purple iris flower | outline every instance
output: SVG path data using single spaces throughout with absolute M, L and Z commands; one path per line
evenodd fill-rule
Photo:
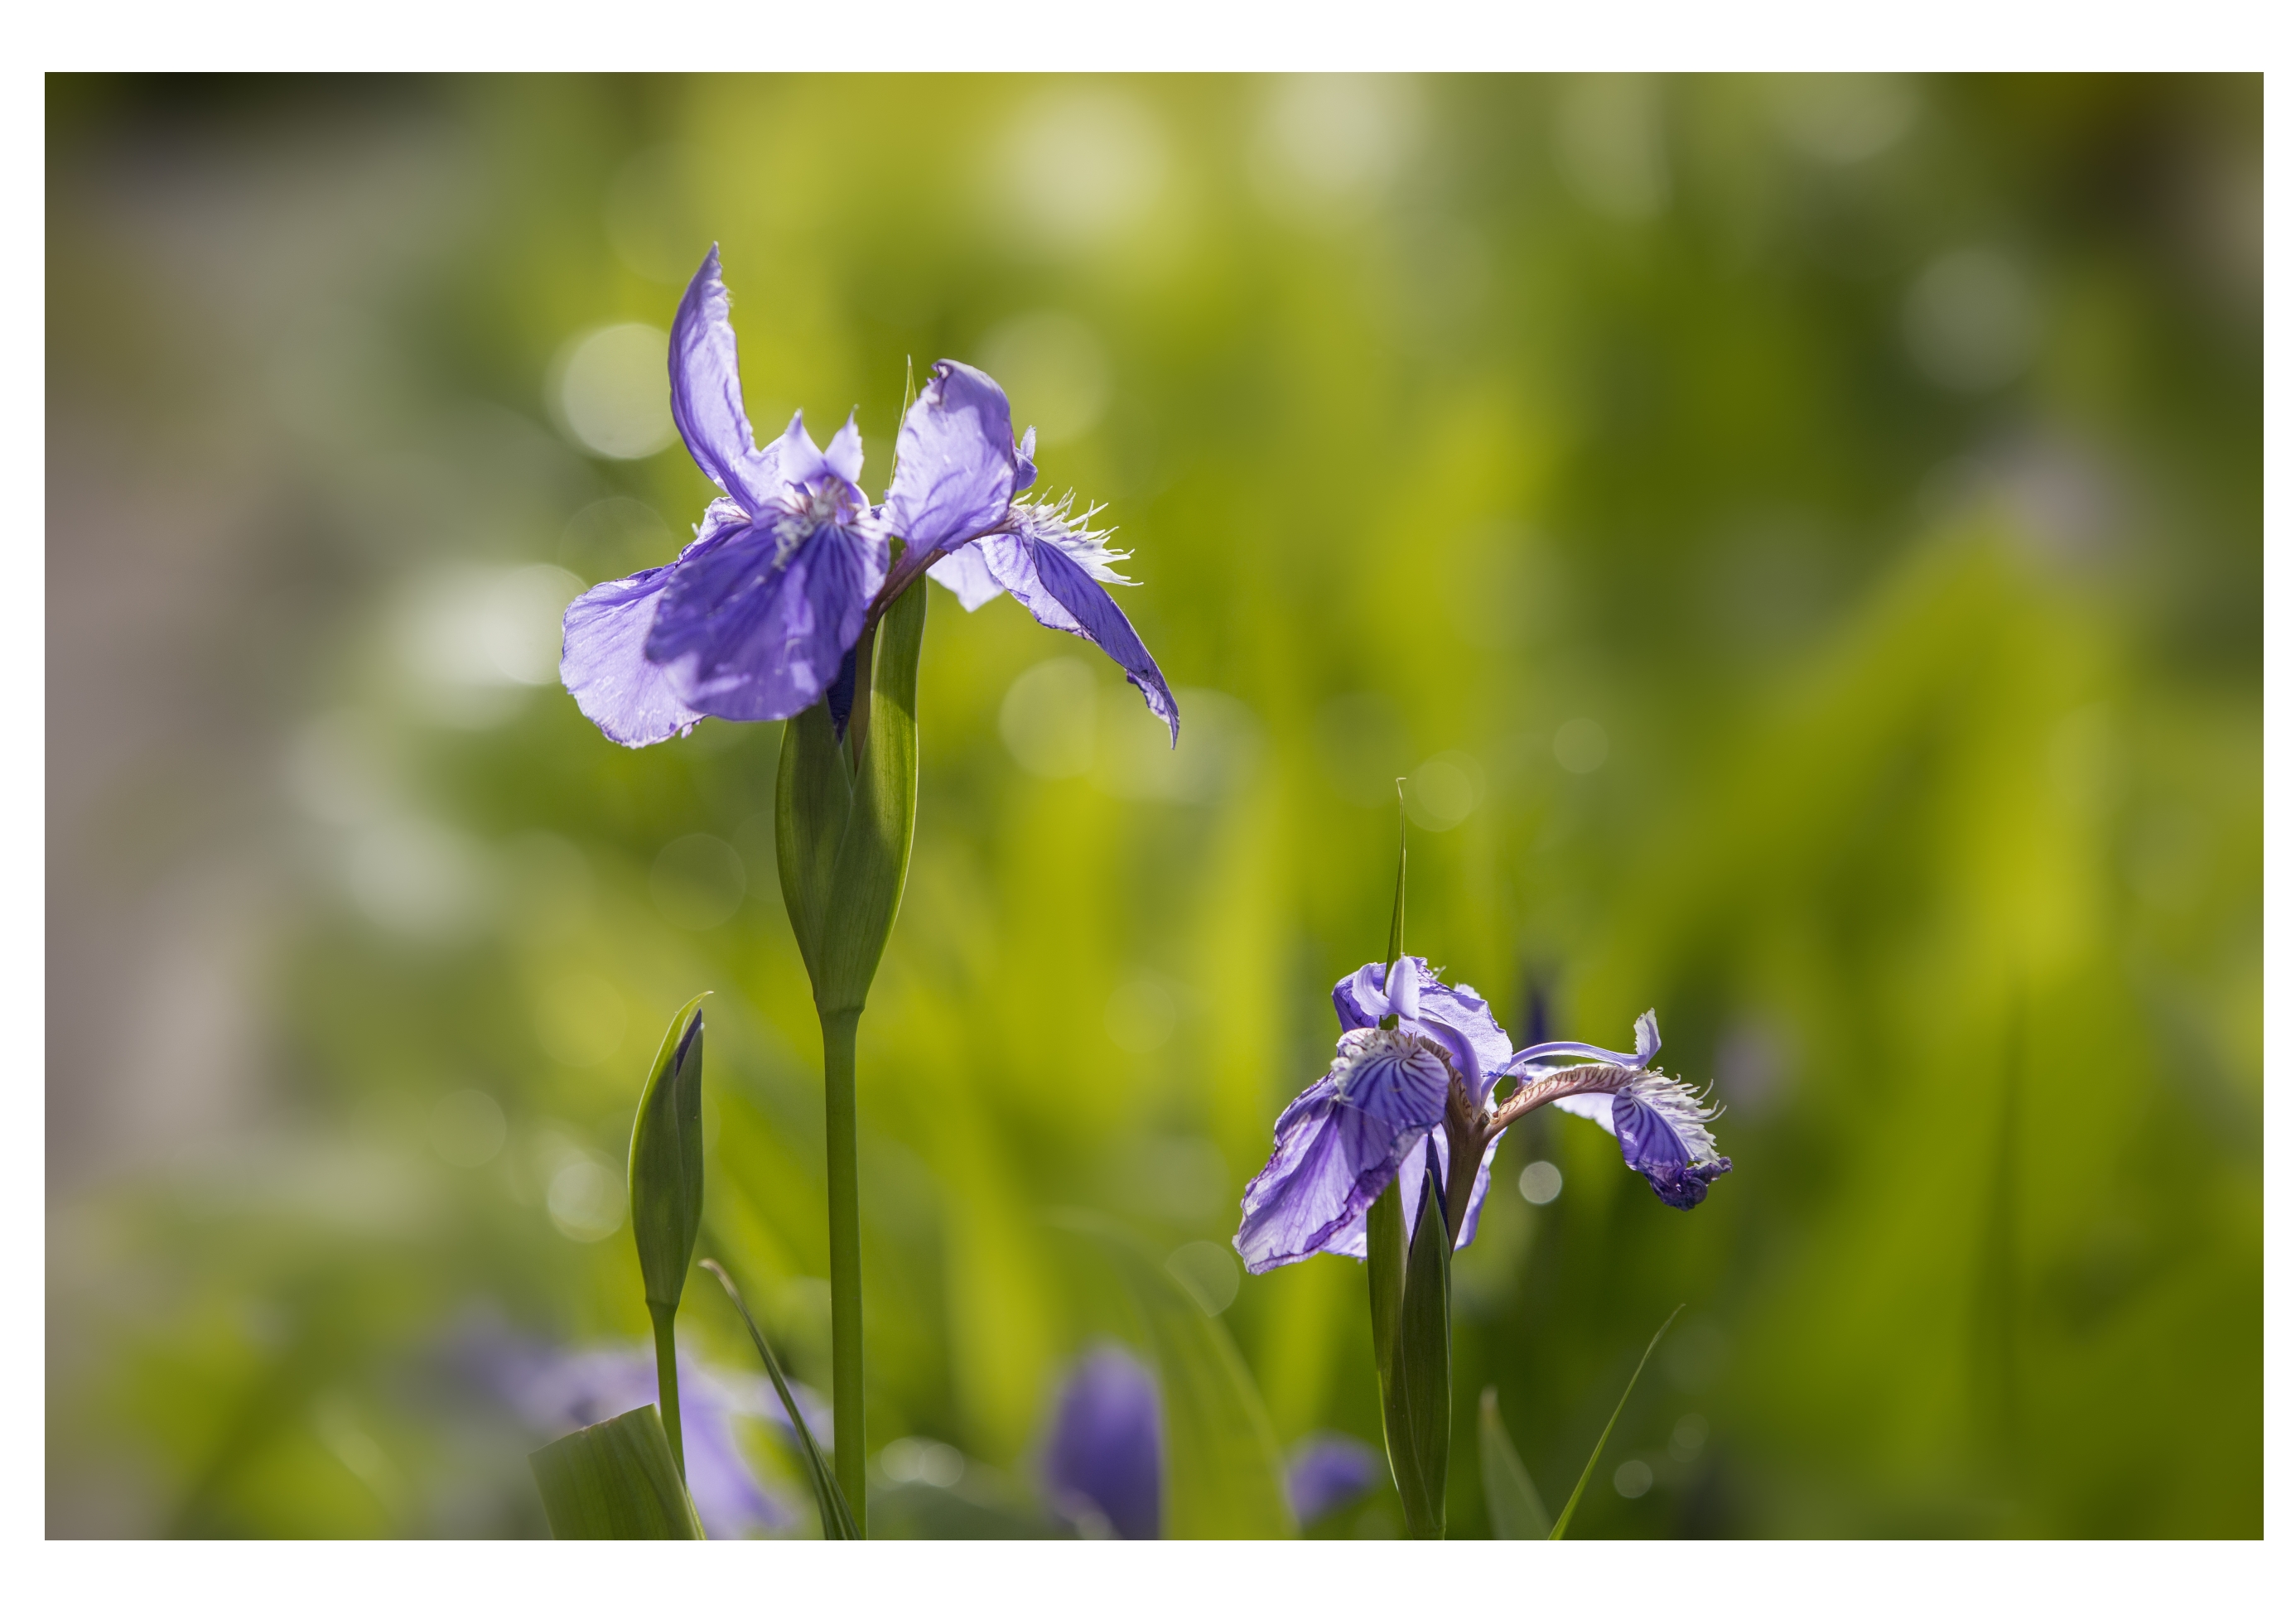
M 1287 1467 L 1287 1492 L 1297 1521 L 1303 1528 L 1360 1499 L 1386 1477 L 1386 1466 L 1377 1451 L 1351 1436 L 1329 1432 L 1309 1435 L 1294 1448 Z
M 1332 998 L 1344 1030 L 1330 1071 L 1293 1101 L 1275 1124 L 1275 1152 L 1246 1189 L 1235 1248 L 1254 1274 L 1304 1259 L 1318 1251 L 1362 1258 L 1369 1205 L 1392 1182 L 1400 1182 L 1406 1227 L 1415 1227 L 1431 1136 L 1448 1196 L 1453 1125 L 1464 1126 L 1486 1108 L 1513 1046 L 1483 999 L 1470 986 L 1446 986 L 1423 959 L 1406 955 L 1395 964 L 1370 964 L 1335 984 Z M 1452 1225 L 1458 1247 L 1472 1242 L 1487 1188 L 1496 1137 L 1482 1147 L 1471 1190 Z M 1389 1016 L 1398 1020 L 1395 1029 L 1379 1027 Z
M 1623 1157 L 1668 1204 L 1687 1210 L 1731 1165 L 1717 1153 L 1708 1123 L 1718 1112 L 1693 1090 L 1649 1067 L 1660 1045 L 1654 1012 L 1636 1019 L 1635 1052 L 1627 1054 L 1570 1041 L 1542 1043 L 1516 1053 L 1473 989 L 1445 987 L 1421 959 L 1406 956 L 1391 971 L 1382 964 L 1368 964 L 1334 986 L 1333 998 L 1344 1031 L 1331 1071 L 1292 1102 L 1276 1122 L 1275 1153 L 1245 1191 L 1235 1247 L 1253 1273 L 1300 1260 L 1317 1251 L 1363 1257 L 1368 1209 L 1390 1181 L 1398 1184 L 1406 1228 L 1416 1226 L 1430 1149 L 1434 1153 L 1455 1249 L 1472 1242 L 1498 1140 L 1513 1121 L 1548 1103 L 1595 1120 L 1619 1138 Z M 1451 1183 L 1455 1150 L 1475 1166 L 1472 1189 L 1463 1197 Z M 1502 1104 L 1496 1092 L 1503 1076 L 1518 1084 Z
M 1708 1123 L 1720 1112 L 1686 1086 L 1649 1068 L 1661 1045 L 1654 1012 L 1644 1012 L 1635 1022 L 1636 1050 L 1628 1054 L 1566 1040 L 1537 1045 L 1515 1054 L 1507 1064 L 1511 1071 L 1531 1066 L 1507 1106 L 1548 1104 L 1595 1121 L 1618 1138 L 1626 1165 L 1644 1176 L 1660 1199 L 1678 1209 L 1690 1210 L 1704 1198 L 1711 1180 L 1732 1169 L 1729 1159 L 1718 1155 Z
M 857 483 L 864 455 L 857 427 L 850 418 L 824 451 L 815 446 L 798 413 L 782 437 L 759 448 L 742 404 L 727 295 L 714 244 L 681 301 L 671 331 L 669 365 L 673 418 L 694 461 L 723 493 L 707 507 L 695 537 L 672 563 L 599 585 L 570 603 L 565 616 L 562 680 L 586 715 L 615 742 L 637 748 L 689 731 L 704 715 L 748 721 L 789 718 L 824 697 L 860 632 L 887 571 L 886 538 Z
M 714 1538 L 788 1530 L 799 1521 L 795 1510 L 767 1488 L 739 1448 L 734 1430 L 736 1416 L 765 1420 L 795 1440 L 780 1402 L 767 1381 L 721 1372 L 680 1354 L 679 1386 L 688 1488 L 705 1530 Z M 489 1327 L 465 1341 L 464 1358 L 481 1379 L 540 1440 L 553 1439 L 657 1400 L 653 1352 L 640 1347 L 564 1351 L 527 1342 Z M 827 1432 L 826 1408 L 808 1391 L 795 1392 L 810 1427 Z
M 1093 642 L 1114 661 L 1177 740 L 1177 712 L 1172 695 L 1151 654 L 1103 586 L 1129 583 L 1112 566 L 1129 554 L 1107 547 L 1108 530 L 1089 526 L 1097 506 L 1077 513 L 1071 496 L 1051 501 L 1028 496 L 1037 480 L 1034 429 L 1015 439 L 1005 393 L 986 373 L 943 359 L 903 421 L 893 480 L 882 513 L 890 530 L 905 540 L 902 556 L 885 584 L 887 596 L 897 595 L 920 572 L 928 570 L 972 611 L 1003 592 L 1016 597 L 1042 625 Z
M 1103 1520 L 1118 1538 L 1151 1540 L 1160 1535 L 1162 1451 L 1160 1403 L 1155 1379 L 1134 1357 L 1111 1343 L 1093 1349 L 1074 1365 L 1061 1391 L 1044 1466 L 1047 1497 L 1054 1509 L 1074 1522 Z

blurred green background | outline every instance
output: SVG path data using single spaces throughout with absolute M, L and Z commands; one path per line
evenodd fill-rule
M 969 617 L 936 589 L 926 634 L 916 865 L 860 1039 L 872 1445 L 952 1444 L 977 1500 L 1028 1503 L 1054 1384 L 1089 1340 L 1128 1336 L 1121 1297 L 1053 1212 L 1084 1206 L 1126 1219 L 1218 1302 L 1286 1444 L 1319 1427 L 1379 1438 L 1360 1268 L 1328 1258 L 1239 1284 L 1221 1249 L 1280 1107 L 1329 1062 L 1332 981 L 1382 952 L 1398 774 L 1413 774 L 1411 947 L 1488 995 L 1506 1026 L 1615 1045 L 1655 1005 L 1674 1073 L 1716 1085 L 1732 1172 L 1692 1214 L 1659 1205 L 1595 1127 L 1546 1112 L 1504 1143 L 1480 1239 L 1460 1257 L 1455 1534 L 1485 1531 L 1470 1421 L 1488 1383 L 1548 1503 L 1559 1504 L 1651 1330 L 1685 1302 L 1573 1529 L 1587 1537 L 2261 1534 L 2261 97 L 2259 79 L 1462 78 L 49 80 L 47 1498 L 51 1534 L 439 1535 L 540 1532 L 520 1436 L 454 1389 L 456 1330 L 487 1325 L 572 1349 L 636 1342 L 646 1328 L 617 1186 L 637 1088 L 670 1012 L 709 988 L 709 1232 L 808 1382 L 828 1388 L 818 1045 L 769 849 L 776 727 L 717 723 L 644 752 L 608 744 L 554 684 L 557 611 L 576 588 L 670 556 L 711 492 L 668 430 L 660 332 L 709 242 L 722 241 L 752 417 L 771 432 L 800 405 L 821 439 L 857 406 L 882 492 L 906 359 L 984 364 L 1039 429 L 1046 482 L 1107 503 L 1141 587 L 1120 595 L 1183 703 L 1177 756 L 1112 667 L 1002 601 Z M 741 1335 L 704 1280 L 681 1325 L 703 1357 L 745 1370 Z M 1315 1531 L 1394 1533 L 1391 1490 Z

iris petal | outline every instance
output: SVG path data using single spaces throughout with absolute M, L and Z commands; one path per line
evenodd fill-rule
M 1124 613 L 1085 570 L 1046 537 L 1002 534 L 980 542 L 988 571 L 1045 626 L 1078 636 L 1096 644 L 1124 670 L 1127 678 L 1141 692 L 1151 711 L 1167 724 L 1177 744 L 1178 718 L 1176 702 L 1157 665 Z
M 895 529 L 916 554 L 945 548 L 985 533 L 1004 521 L 1016 486 L 1016 453 L 1008 403 L 1001 388 L 988 375 L 961 363 L 942 360 L 910 408 L 900 431 L 894 478 L 884 503 Z
M 754 516 L 770 501 L 781 485 L 776 445 L 758 448 L 742 398 L 735 340 L 730 322 L 730 296 L 723 284 L 718 247 L 713 244 L 682 299 L 673 323 L 668 362 L 673 419 L 697 465 L 726 494 Z
M 585 715 L 617 743 L 636 749 L 687 731 L 702 715 L 687 706 L 671 686 L 667 669 L 646 657 L 646 641 L 673 568 L 664 565 L 596 586 L 570 603 L 565 614 L 560 678 Z
M 791 718 L 821 698 L 837 677 L 841 659 L 860 635 L 868 601 L 885 574 L 884 546 L 856 527 L 819 526 L 785 554 L 781 546 L 791 534 L 784 520 L 769 528 L 755 526 L 682 559 L 666 589 L 646 652 L 651 660 L 672 665 L 671 682 L 685 702 L 696 710 L 734 720 L 768 720 Z

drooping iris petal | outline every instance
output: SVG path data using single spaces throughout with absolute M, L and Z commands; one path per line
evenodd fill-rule
M 1165 722 L 1177 743 L 1177 707 L 1159 668 L 1125 615 L 1080 563 L 1052 537 L 1032 533 L 994 535 L 980 544 L 988 572 L 1045 626 L 1089 640 L 1109 655 L 1141 693 L 1152 713 Z
M 1130 1539 L 1156 1539 L 1160 1532 L 1161 1416 L 1155 1378 L 1120 1346 L 1103 1345 L 1085 1355 L 1072 1369 L 1061 1391 L 1045 1462 L 1047 1496 L 1054 1509 L 1075 1519 L 1085 1509 L 1098 1514 L 1119 1537 Z
M 838 675 L 841 660 L 861 633 L 869 600 L 885 575 L 884 545 L 857 525 L 814 522 L 781 513 L 769 523 L 754 524 L 684 557 L 666 585 L 646 650 L 649 659 L 670 667 L 670 681 L 683 701 L 695 710 L 735 721 L 792 718 L 822 698 Z
M 594 587 L 570 604 L 564 617 L 561 678 L 584 714 L 613 741 L 636 749 L 689 730 L 703 715 L 686 705 L 671 686 L 668 669 L 646 658 L 646 644 L 671 568 L 653 568 Z
M 1547 1062 L 1525 1077 L 1532 1084 L 1547 1073 L 1569 1070 L 1570 1061 L 1593 1061 L 1629 1070 L 1628 1083 L 1613 1093 L 1582 1093 L 1554 1101 L 1560 1109 L 1595 1121 L 1619 1138 L 1624 1163 L 1645 1177 L 1659 1198 L 1678 1209 L 1690 1210 L 1704 1199 L 1710 1182 L 1732 1169 L 1729 1160 L 1718 1155 L 1708 1124 L 1718 1112 L 1688 1087 L 1649 1067 L 1661 1045 L 1654 1012 L 1644 1012 L 1635 1023 L 1636 1050 L 1630 1054 L 1569 1041 L 1535 1046 L 1515 1056 L 1514 1066 Z
M 1357 1501 L 1379 1484 L 1384 1473 L 1384 1463 L 1379 1454 L 1363 1441 L 1344 1434 L 1329 1432 L 1309 1435 L 1294 1448 L 1286 1469 L 1287 1493 L 1297 1521 L 1303 1528 Z
M 1488 1003 L 1471 987 L 1442 984 L 1423 958 L 1406 956 L 1416 979 L 1414 1028 L 1433 1037 L 1449 1051 L 1464 1081 L 1470 1104 L 1480 1105 L 1513 1053 L 1511 1041 L 1492 1015 Z M 1387 994 L 1390 975 L 1386 963 L 1374 963 L 1341 980 L 1332 991 L 1334 1007 L 1344 1029 L 1372 1027 L 1393 1012 Z
M 1360 1255 L 1365 1213 L 1406 1159 L 1406 1149 L 1442 1120 L 1450 1071 L 1423 1041 L 1406 1032 L 1357 1030 L 1343 1036 L 1332 1069 L 1295 1099 L 1278 1120 L 1272 1158 L 1245 1190 L 1235 1247 L 1249 1270 L 1258 1274 L 1326 1250 Z
M 673 419 L 697 465 L 727 495 L 754 517 L 764 508 L 783 481 L 775 460 L 778 445 L 758 448 L 742 398 L 734 334 L 730 323 L 730 296 L 723 284 L 718 247 L 714 243 L 682 299 L 672 325 L 668 362 Z
M 894 480 L 886 496 L 886 511 L 911 553 L 920 554 L 951 546 L 993 529 L 1004 520 L 1020 472 L 1008 403 L 1002 389 L 985 373 L 958 362 L 941 360 L 907 414 L 900 431 Z M 1033 482 L 1032 462 L 1025 470 Z

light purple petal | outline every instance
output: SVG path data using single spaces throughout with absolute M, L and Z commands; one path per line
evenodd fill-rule
M 1424 1133 L 1440 1121 L 1447 1092 L 1448 1071 L 1426 1050 L 1414 1046 L 1408 1036 L 1357 1030 L 1342 1038 L 1340 1056 L 1331 1071 L 1295 1099 L 1278 1120 L 1272 1159 L 1245 1190 L 1235 1246 L 1249 1269 L 1257 1273 L 1304 1259 L 1322 1249 L 1360 1255 L 1364 1214 Z
M 812 526 L 780 517 L 770 526 L 754 525 L 682 559 L 664 593 L 646 653 L 670 669 L 669 679 L 686 705 L 732 720 L 770 720 L 791 718 L 824 696 L 861 630 L 869 600 L 885 575 L 885 546 L 859 524 Z
M 1417 975 L 1416 1028 L 1445 1045 L 1465 1083 L 1470 1102 L 1480 1103 L 1512 1054 L 1511 1041 L 1492 1016 L 1488 1004 L 1471 986 L 1442 984 L 1422 957 L 1406 956 Z M 1387 993 L 1389 972 L 1385 963 L 1374 963 L 1341 979 L 1332 990 L 1333 1005 L 1344 1029 L 1372 1027 L 1392 1013 Z
M 862 437 L 857 428 L 857 412 L 849 414 L 848 421 L 832 439 L 824 455 L 827 466 L 849 484 L 857 485 L 864 464 L 864 449 Z
M 1123 1348 L 1106 1343 L 1087 1353 L 1072 1368 L 1057 1399 L 1054 1424 L 1044 1461 L 1047 1497 L 1055 1510 L 1075 1521 L 1086 1510 L 1104 1519 L 1119 1538 L 1150 1540 L 1160 1537 L 1162 1460 L 1160 1399 L 1153 1375 Z
M 1143 694 L 1151 711 L 1167 724 L 1177 744 L 1178 719 L 1176 703 L 1160 672 L 1131 624 L 1102 586 L 1049 537 L 1014 534 L 981 541 L 988 570 L 1045 626 L 1086 639 L 1106 652 Z
M 724 491 L 754 516 L 767 505 L 781 485 L 775 447 L 758 449 L 742 398 L 734 334 L 730 323 L 730 296 L 723 284 L 718 248 L 714 243 L 679 304 L 671 332 L 668 361 L 673 418 L 697 465 Z
M 909 410 L 900 431 L 894 477 L 884 503 L 894 529 L 918 554 L 954 546 L 993 529 L 1004 520 L 1016 487 L 1016 451 L 1006 397 L 988 375 L 962 364 L 943 359 Z
M 1013 494 L 1026 493 L 1034 484 L 1037 477 L 1037 468 L 1033 457 L 1037 443 L 1037 430 L 1033 425 L 1026 430 L 1017 444 Z
M 570 603 L 564 617 L 561 678 L 580 709 L 611 740 L 632 748 L 646 746 L 688 731 L 703 715 L 685 704 L 672 686 L 666 668 L 646 658 L 646 643 L 673 568 L 665 565 L 596 586 Z
M 972 611 L 1006 591 L 990 572 L 980 545 L 1012 536 L 992 536 L 988 539 L 956 548 L 927 570 L 932 578 L 954 592 L 966 611 Z

